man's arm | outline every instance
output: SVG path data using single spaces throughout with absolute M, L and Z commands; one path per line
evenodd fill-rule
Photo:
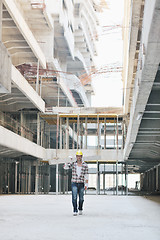
M 72 158 L 73 157 L 69 156 L 71 162 L 67 163 L 64 164 L 63 168 L 66 170 L 70 169 L 71 167 L 72 169 L 73 161 L 72 163 Z
M 86 165 L 85 176 L 85 190 L 87 190 L 88 186 L 88 176 L 89 178 L 88 171 L 88 165 Z
M 66 171 L 67 170 L 71 168 L 72 168 L 72 163 L 65 163 L 63 167 Z

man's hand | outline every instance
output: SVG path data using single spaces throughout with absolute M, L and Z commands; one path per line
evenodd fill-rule
M 87 186 L 85 186 L 85 192 L 87 190 Z

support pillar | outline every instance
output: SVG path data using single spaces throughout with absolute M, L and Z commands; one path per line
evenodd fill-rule
M 75 129 L 75 123 L 73 123 L 73 127 L 72 136 L 72 149 L 76 148 L 75 147 L 74 143 Z
M 58 175 L 58 162 L 56 165 L 56 195 L 58 195 L 58 189 L 59 181 L 58 183 L 59 178 Z
M 116 163 L 116 195 L 118 195 L 118 160 Z
M 159 185 L 158 182 L 159 178 L 158 180 L 159 176 L 159 166 L 156 166 L 156 191 L 160 190 L 159 189 Z
M 57 114 L 57 121 L 56 134 L 56 158 L 57 156 L 57 152 L 59 145 L 58 146 L 59 134 L 59 114 Z
M 84 148 L 87 149 L 87 116 L 85 119 L 85 144 Z
M 100 178 L 99 165 L 98 160 L 97 162 L 97 184 L 96 195 L 99 195 L 100 193 Z
M 17 171 L 18 167 L 17 169 L 18 162 L 15 162 L 15 193 L 17 193 Z
M 43 141 L 44 137 L 44 121 L 42 121 L 41 126 L 41 146 L 43 146 L 44 140 Z
M 113 163 L 113 190 L 114 188 L 113 193 L 115 196 L 115 165 Z
M 81 137 L 81 142 L 80 140 L 81 144 L 80 142 L 81 146 L 80 148 L 83 149 L 83 123 L 80 124 L 81 134 L 80 133 Z
M 60 149 L 62 149 L 62 118 L 60 118 Z
M 125 179 L 126 191 L 126 195 L 128 195 L 128 164 L 126 162 L 125 173 Z
M 21 110 L 20 118 L 21 126 L 21 136 L 24 137 L 25 137 L 25 128 L 24 130 L 25 122 L 24 114 Z
M 65 127 L 66 131 L 66 149 L 69 149 L 69 118 L 66 118 L 66 129 Z
M 28 168 L 28 193 L 31 193 L 31 163 L 29 160 L 28 166 L 29 170 Z
M 122 196 L 123 194 L 123 163 L 121 163 L 121 179 L 122 191 Z
M 38 195 L 38 181 L 39 177 L 38 170 L 38 161 L 37 159 L 35 166 L 35 195 Z
M 77 149 L 79 149 L 79 115 L 78 113 L 77 120 Z
M 38 112 L 37 117 L 37 145 L 40 145 L 40 116 Z

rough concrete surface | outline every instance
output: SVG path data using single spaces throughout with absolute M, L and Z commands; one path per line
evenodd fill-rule
M 0 239 L 3 240 L 54 240 L 77 240 L 81 239 L 94 240 L 121 240 L 136 240 L 140 239 L 151 240 L 160 240 L 160 202 L 147 198 L 139 196 L 105 196 L 85 195 L 84 212 L 83 216 L 72 216 L 71 195 L 20 195 L 2 195 L 0 198 Z

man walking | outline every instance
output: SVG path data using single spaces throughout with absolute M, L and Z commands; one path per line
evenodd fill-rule
M 83 155 L 81 151 L 77 151 L 76 156 L 76 162 L 67 163 L 64 165 L 64 169 L 66 169 L 66 170 L 70 168 L 72 169 L 72 198 L 73 212 L 73 216 L 77 216 L 79 209 L 79 215 L 82 215 L 84 198 L 84 190 L 87 190 L 88 186 L 88 166 L 83 160 L 82 162 L 82 157 Z M 79 194 L 79 204 L 77 209 L 77 197 Z

